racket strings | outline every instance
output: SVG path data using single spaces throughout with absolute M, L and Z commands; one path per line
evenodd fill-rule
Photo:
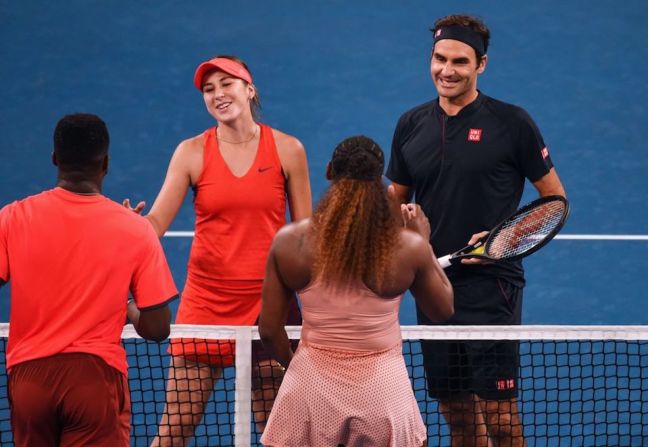
M 500 227 L 489 241 L 486 248 L 487 255 L 495 259 L 504 259 L 522 254 L 542 243 L 562 223 L 566 209 L 566 204 L 561 201 L 551 201 L 525 211 L 514 216 Z

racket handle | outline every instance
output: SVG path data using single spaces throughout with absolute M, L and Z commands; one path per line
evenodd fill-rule
M 451 256 L 452 255 L 446 255 L 444 256 L 437 259 L 437 260 L 442 268 L 444 268 L 444 269 L 450 266 L 451 264 L 450 260 Z

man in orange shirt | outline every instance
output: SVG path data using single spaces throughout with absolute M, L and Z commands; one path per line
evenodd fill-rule
M 130 434 L 130 403 L 126 357 L 120 338 L 126 316 L 132 321 L 138 334 L 147 339 L 159 341 L 167 337 L 170 330 L 169 302 L 177 297 L 177 291 L 157 235 L 147 220 L 101 195 L 102 181 L 107 172 L 109 136 L 105 123 L 96 115 L 74 114 L 61 119 L 55 128 L 53 162 L 58 169 L 58 180 L 55 188 L 10 204 L 0 210 L 0 286 L 11 281 L 10 331 L 7 350 L 12 429 L 16 446 L 65 446 L 69 445 L 128 446 Z M 129 290 L 135 300 L 127 305 Z

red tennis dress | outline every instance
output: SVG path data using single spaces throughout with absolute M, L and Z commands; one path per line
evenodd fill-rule
M 217 138 L 217 127 L 204 131 L 203 170 L 194 188 L 195 232 L 189 260 L 187 278 L 175 322 L 181 324 L 226 325 L 254 325 L 258 319 L 261 305 L 261 291 L 267 257 L 272 240 L 277 231 L 285 224 L 286 202 L 285 180 L 271 127 L 260 124 L 260 139 L 255 158 L 249 170 L 241 177 L 234 176 L 221 154 Z M 233 363 L 234 343 L 227 341 L 177 340 L 171 342 L 171 354 L 184 356 L 192 360 L 219 366 L 228 366 Z

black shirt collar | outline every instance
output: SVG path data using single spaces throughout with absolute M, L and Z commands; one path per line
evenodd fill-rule
M 476 112 L 481 106 L 485 102 L 486 96 L 478 90 L 478 95 L 476 99 L 472 102 L 462 108 L 457 115 L 452 116 L 448 116 L 449 119 L 456 119 L 469 116 Z M 434 102 L 434 112 L 440 116 L 447 116 L 447 115 L 440 105 L 439 102 L 439 97 Z

